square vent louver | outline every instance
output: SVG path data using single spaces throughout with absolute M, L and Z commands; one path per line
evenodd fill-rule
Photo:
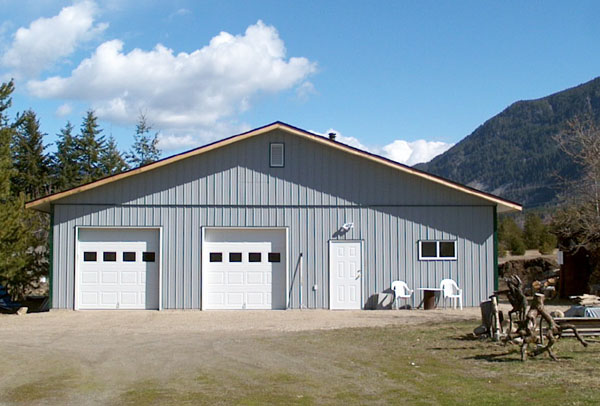
M 284 167 L 284 143 L 270 143 L 270 167 Z

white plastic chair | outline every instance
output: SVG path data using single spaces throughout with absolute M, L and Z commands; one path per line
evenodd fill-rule
M 440 287 L 442 291 L 444 306 L 445 308 L 446 303 L 446 299 L 450 299 L 454 309 L 456 309 L 456 301 L 458 300 L 459 305 L 461 310 L 463 309 L 462 298 L 462 289 L 460 289 L 454 280 L 450 279 L 445 279 L 441 281 Z
M 391 285 L 392 290 L 393 290 L 395 295 L 394 302 L 396 310 L 399 310 L 398 300 L 401 299 L 408 301 L 411 297 L 414 291 L 409 288 L 407 284 L 403 281 L 394 281 Z M 414 308 L 414 302 L 413 306 Z M 414 297 L 413 300 L 414 301 Z

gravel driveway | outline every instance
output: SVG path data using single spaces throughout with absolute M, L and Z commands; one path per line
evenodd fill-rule
M 56 311 L 19 316 L 13 315 L 0 315 L 0 358 L 3 362 L 0 377 L 0 405 L 27 404 L 52 404 L 59 400 L 61 404 L 105 404 L 140 382 L 177 381 L 197 372 L 216 370 L 243 360 L 248 363 L 267 363 L 277 370 L 280 366 L 299 361 L 293 358 L 280 359 L 267 348 L 262 348 L 264 339 L 270 340 L 317 330 L 330 330 L 350 328 L 396 326 L 469 320 L 476 326 L 480 317 L 478 307 L 461 310 L 337 311 L 322 310 L 254 311 Z M 10 404 L 4 399 L 14 399 Z

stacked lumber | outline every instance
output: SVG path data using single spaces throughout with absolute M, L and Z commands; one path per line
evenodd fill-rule
M 600 336 L 600 319 L 596 318 L 582 317 L 564 317 L 562 318 L 554 318 L 554 321 L 560 326 L 567 324 L 575 326 L 580 335 L 587 336 Z M 573 331 L 566 331 L 561 334 L 566 337 L 573 336 Z
M 595 295 L 583 294 L 585 295 L 575 296 L 570 296 L 569 298 L 577 304 L 583 306 L 595 306 L 600 305 L 600 297 Z

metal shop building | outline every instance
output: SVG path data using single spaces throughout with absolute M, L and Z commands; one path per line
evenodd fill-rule
M 266 309 L 307 308 L 362 309 L 370 296 L 389 288 L 393 280 L 404 280 L 413 288 L 437 286 L 443 278 L 453 278 L 463 290 L 465 305 L 476 306 L 493 292 L 497 278 L 496 213 L 521 210 L 520 205 L 415 169 L 280 122 L 268 125 L 135 169 L 27 203 L 27 207 L 51 214 L 51 307 L 61 309 Z

